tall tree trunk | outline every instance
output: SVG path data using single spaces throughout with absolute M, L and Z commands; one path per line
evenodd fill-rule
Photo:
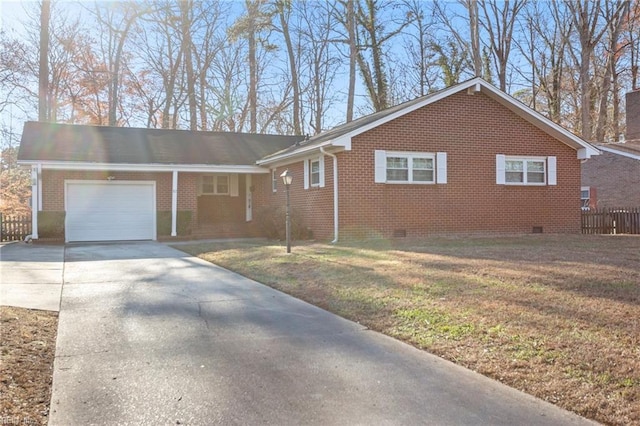
M 356 77 L 356 70 L 357 52 L 358 50 L 356 40 L 356 27 L 355 6 L 354 4 L 355 0 L 347 0 L 347 9 L 346 13 L 349 47 L 349 78 L 346 115 L 346 121 L 349 122 L 353 120 L 354 110 L 355 87 Z
M 185 69 L 187 82 L 187 93 L 189 109 L 189 120 L 190 130 L 194 131 L 198 130 L 197 123 L 197 108 L 195 88 L 195 81 L 192 55 L 191 28 L 191 20 L 189 15 L 193 5 L 191 0 L 184 0 L 180 1 L 181 19 L 182 49 L 184 56 Z
M 479 23 L 478 14 L 478 4 L 476 0 L 466 0 L 466 4 L 469 16 L 471 45 L 471 54 L 473 62 L 475 74 L 476 78 L 482 76 L 482 58 L 480 48 Z
M 49 70 L 48 63 L 49 41 L 50 2 L 50 0 L 43 0 L 41 8 L 40 27 L 39 54 L 39 87 L 38 110 L 39 121 L 48 121 L 50 117 L 49 111 L 48 86 L 48 78 Z
M 288 7 L 282 0 L 277 3 L 279 17 L 284 39 L 286 45 L 289 62 L 289 67 L 291 75 L 291 81 L 293 93 L 293 102 L 292 106 L 293 110 L 293 126 L 295 135 L 302 135 L 302 129 L 300 117 L 301 113 L 300 106 L 300 88 L 296 60 L 287 17 L 285 16 L 286 12 L 284 8 Z

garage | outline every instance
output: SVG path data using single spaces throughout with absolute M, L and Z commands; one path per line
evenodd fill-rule
M 156 240 L 156 216 L 155 181 L 65 181 L 65 208 L 66 212 L 65 227 L 65 238 L 67 242 L 97 241 Z

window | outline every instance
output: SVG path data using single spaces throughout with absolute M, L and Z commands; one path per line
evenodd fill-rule
M 201 194 L 206 195 L 228 195 L 230 192 L 230 180 L 228 175 L 205 175 L 201 177 Z
M 311 160 L 310 163 L 310 180 L 311 186 L 319 186 L 320 184 L 320 161 L 318 160 Z
M 272 192 L 277 192 L 277 186 L 278 180 L 277 169 L 272 169 Z
M 307 159 L 304 162 L 304 189 L 308 189 L 311 187 L 318 187 L 322 188 L 325 186 L 324 167 L 324 156 L 321 156 L 313 158 Z
M 375 168 L 376 166 L 375 179 L 375 183 L 446 183 L 446 153 L 393 152 L 377 150 L 375 153 Z
M 216 176 L 216 194 L 228 194 L 229 192 L 229 177 L 225 175 L 220 175 L 222 176 Z
M 582 210 L 589 210 L 590 208 L 590 191 L 590 187 L 581 187 L 581 206 Z
M 556 185 L 556 157 L 510 157 L 502 155 L 496 155 L 496 162 L 497 173 L 496 182 L 499 184 L 514 185 Z

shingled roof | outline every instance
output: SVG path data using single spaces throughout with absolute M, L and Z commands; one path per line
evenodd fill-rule
M 37 122 L 26 122 L 24 128 L 18 156 L 18 161 L 56 161 L 94 163 L 141 164 L 254 165 L 258 159 L 287 148 L 302 140 L 303 136 L 291 136 L 219 132 L 197 132 L 182 130 L 152 129 L 60 124 Z

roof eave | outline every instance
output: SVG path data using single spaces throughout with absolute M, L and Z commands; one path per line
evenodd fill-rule
M 269 171 L 254 165 L 219 165 L 197 164 L 152 164 L 104 163 L 80 162 L 73 161 L 25 160 L 18 160 L 18 164 L 36 166 L 41 166 L 43 170 L 73 170 L 96 171 L 107 171 L 114 172 L 118 171 L 139 172 L 171 172 L 175 171 L 179 172 L 210 173 L 234 173 L 257 174 L 267 173 Z

